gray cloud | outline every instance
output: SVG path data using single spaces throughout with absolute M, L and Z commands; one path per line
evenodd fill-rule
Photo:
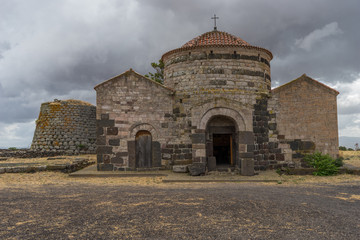
M 159 59 L 165 52 L 178 47 L 195 37 L 214 28 L 211 16 L 215 13 L 219 16 L 218 29 L 239 36 L 251 44 L 270 49 L 274 55 L 272 63 L 272 81 L 282 84 L 296 78 L 305 73 L 311 77 L 322 80 L 335 86 L 338 82 L 352 85 L 359 76 L 360 62 L 359 51 L 360 33 L 358 29 L 360 2 L 356 0 L 339 1 L 335 0 L 310 0 L 296 1 L 282 0 L 270 1 L 266 0 L 248 1 L 229 0 L 225 1 L 206 0 L 192 1 L 145 0 L 73 1 L 47 1 L 43 0 L 25 1 L 16 0 L 12 1 L 0 0 L 0 122 L 8 124 L 16 122 L 27 122 L 37 117 L 41 103 L 55 99 L 80 98 L 95 104 L 95 85 L 125 71 L 131 67 L 140 73 L 144 74 L 151 70 L 150 63 Z M 351 104 L 338 111 L 342 114 L 354 112 L 356 105 Z
M 304 38 L 296 39 L 295 44 L 296 46 L 305 50 L 308 51 L 312 50 L 312 49 L 316 43 L 317 44 L 326 38 L 333 35 L 337 35 L 343 33 L 341 29 L 339 29 L 338 24 L 337 22 L 333 22 L 324 26 L 323 28 L 315 30 L 305 37 Z

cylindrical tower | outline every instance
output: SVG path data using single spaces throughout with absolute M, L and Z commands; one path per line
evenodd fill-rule
M 234 167 L 239 167 L 241 161 L 249 161 L 245 165 L 250 166 L 256 160 L 255 165 L 259 165 L 268 156 L 264 157 L 268 139 L 268 128 L 269 114 L 267 110 L 267 100 L 270 94 L 271 86 L 271 79 L 270 62 L 272 58 L 272 53 L 265 49 L 251 45 L 240 38 L 225 32 L 215 30 L 203 34 L 193 39 L 177 49 L 165 53 L 162 57 L 164 64 L 164 84 L 175 90 L 174 103 L 174 118 L 179 129 L 173 131 L 177 137 L 170 145 L 192 143 L 192 161 L 212 166 L 225 164 Z M 253 167 L 248 168 L 253 171 Z
M 263 48 L 253 46 L 241 39 L 228 33 L 215 31 L 205 33 L 193 39 L 185 44 L 180 48 L 168 52 L 163 55 L 162 59 L 165 65 L 164 73 L 165 79 L 164 84 L 178 92 L 200 92 L 212 90 L 216 92 L 220 90 L 234 94 L 234 90 L 240 93 L 268 93 L 271 88 L 270 61 L 273 58 L 271 52 Z
M 46 102 L 41 105 L 39 116 L 36 122 L 36 128 L 31 147 L 32 150 L 47 151 L 70 154 L 85 153 L 95 153 L 96 131 L 96 107 L 87 102 L 76 100 L 68 100 L 62 101 L 54 99 L 54 102 Z

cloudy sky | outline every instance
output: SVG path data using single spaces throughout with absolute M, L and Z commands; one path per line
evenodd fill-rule
M 123 72 L 131 67 L 138 72 L 144 74 L 151 70 L 150 63 L 159 59 L 167 51 L 179 47 L 196 36 L 212 30 L 213 22 L 210 18 L 215 13 L 219 16 L 218 29 L 240 37 L 251 44 L 269 49 L 274 55 L 272 62 L 272 79 L 274 87 L 294 79 L 305 73 L 309 76 L 333 87 L 341 93 L 338 97 L 339 127 L 339 136 L 360 137 L 360 33 L 359 29 L 360 17 L 360 0 L 354 0 L 245 0 L 114 0 L 0 0 L 0 148 L 30 146 L 41 103 L 55 99 L 81 99 L 95 104 L 95 85 Z

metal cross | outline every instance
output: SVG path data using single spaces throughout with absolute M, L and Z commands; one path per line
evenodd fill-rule
M 216 14 L 213 15 L 215 16 L 210 19 L 214 19 L 214 31 L 217 31 L 216 20 L 217 19 L 219 19 L 219 17 L 216 17 Z

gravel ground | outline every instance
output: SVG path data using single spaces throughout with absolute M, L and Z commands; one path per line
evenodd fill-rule
M 360 239 L 360 183 L 332 184 L 291 185 L 250 183 L 208 183 L 166 184 L 158 182 L 151 184 L 93 184 L 89 182 L 73 181 L 75 182 L 31 184 L 8 184 L 0 186 L 0 239 Z

